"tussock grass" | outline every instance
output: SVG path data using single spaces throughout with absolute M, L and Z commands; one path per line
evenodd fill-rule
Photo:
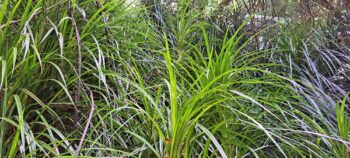
M 156 7 L 132 6 L 120 0 L 101 1 L 89 0 L 84 1 L 28 0 L 5 0 L 1 2 L 0 21 L 0 59 L 1 63 L 0 92 L 1 111 L 0 134 L 0 157 L 161 157 L 349 157 L 349 114 L 347 90 L 333 79 L 348 71 L 344 65 L 348 60 L 348 56 L 339 49 L 331 49 L 322 38 L 309 39 L 290 36 L 287 28 L 271 40 L 274 47 L 261 50 L 254 50 L 255 39 L 269 27 L 255 34 L 247 34 L 244 29 L 250 19 L 248 19 L 239 26 L 226 26 L 225 30 L 206 21 L 196 9 L 191 8 L 190 0 L 178 3 L 177 13 L 166 12 L 161 4 Z M 341 73 L 336 71 L 341 66 L 345 70 Z

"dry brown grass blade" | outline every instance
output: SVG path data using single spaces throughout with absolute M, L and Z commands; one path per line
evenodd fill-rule
M 90 92 L 90 109 L 91 107 L 88 119 L 86 125 L 79 143 L 78 148 L 77 148 L 75 157 L 77 158 L 81 149 L 85 138 L 89 127 L 90 122 L 91 124 L 92 117 L 95 109 L 94 102 L 94 98 L 93 93 L 90 89 L 89 94 Z
M 74 126 L 76 127 L 78 123 L 78 111 L 77 107 L 79 106 L 81 97 L 82 82 L 80 78 L 81 76 L 82 58 L 81 47 L 81 43 L 80 34 L 76 23 L 72 14 L 71 5 L 71 1 L 69 0 L 67 2 L 67 13 L 71 20 L 73 28 L 74 28 L 76 37 L 78 50 L 77 65 L 78 80 L 77 85 L 77 90 L 75 98 L 76 102 L 76 104 L 74 114 Z

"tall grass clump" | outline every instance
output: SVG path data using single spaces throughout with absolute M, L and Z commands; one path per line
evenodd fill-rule
M 174 11 L 169 11 L 162 1 L 142 1 L 138 3 L 132 3 L 121 0 L 100 1 L 96 0 L 77 1 L 65 0 L 61 1 L 51 0 L 5 0 L 0 3 L 0 62 L 0 112 L 0 157 L 204 157 L 349 157 L 349 104 L 345 78 L 349 70 L 346 64 L 349 59 L 344 47 L 333 47 L 338 43 L 329 41 L 321 30 L 314 30 L 312 38 L 303 35 L 296 37 L 288 26 L 284 27 L 272 37 L 266 35 L 274 26 L 259 30 L 253 33 L 246 30 L 251 24 L 251 19 L 247 19 L 236 25 L 215 25 L 203 15 L 203 9 L 186 0 L 177 1 Z M 257 41 L 262 35 L 272 39 L 267 40 L 269 47 L 256 49 Z

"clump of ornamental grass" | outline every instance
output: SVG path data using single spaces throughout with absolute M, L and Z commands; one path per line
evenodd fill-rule
M 134 6 L 119 0 L 101 1 L 58 1 L 6 0 L 1 4 L 0 19 L 0 59 L 1 63 L 0 92 L 1 115 L 0 119 L 0 157 L 75 157 L 82 156 L 103 157 L 107 156 L 118 157 L 283 157 L 349 157 L 349 122 L 346 92 L 336 83 L 329 80 L 327 75 L 332 74 L 343 62 L 322 45 L 323 41 L 309 43 L 296 39 L 292 39 L 304 44 L 295 49 L 293 43 L 283 43 L 277 47 L 254 50 L 255 40 L 263 30 L 253 34 L 243 31 L 250 19 L 237 26 L 230 26 L 224 30 L 213 25 L 201 17 L 199 11 L 192 8 L 190 1 L 178 1 L 177 11 L 174 18 L 159 6 L 155 7 L 155 13 L 139 6 Z M 311 51 L 320 51 L 321 56 L 314 55 Z

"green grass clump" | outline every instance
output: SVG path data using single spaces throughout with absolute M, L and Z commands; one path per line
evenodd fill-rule
M 193 9 L 191 1 L 179 1 L 176 13 L 169 12 L 160 4 L 146 8 L 142 4 L 134 6 L 120 0 L 101 1 L 97 0 L 74 1 L 40 0 L 5 0 L 0 3 L 0 75 L 0 157 L 202 157 L 350 157 L 348 92 L 331 77 L 339 77 L 338 68 L 346 69 L 345 65 L 349 58 L 342 50 L 328 47 L 328 41 L 318 38 L 298 38 L 290 36 L 287 27 L 271 39 L 274 47 L 256 50 L 256 39 L 272 27 L 266 28 L 253 34 L 245 31 L 250 19 L 245 20 L 238 26 L 223 25 L 225 30 L 211 23 L 202 16 L 200 11 Z

